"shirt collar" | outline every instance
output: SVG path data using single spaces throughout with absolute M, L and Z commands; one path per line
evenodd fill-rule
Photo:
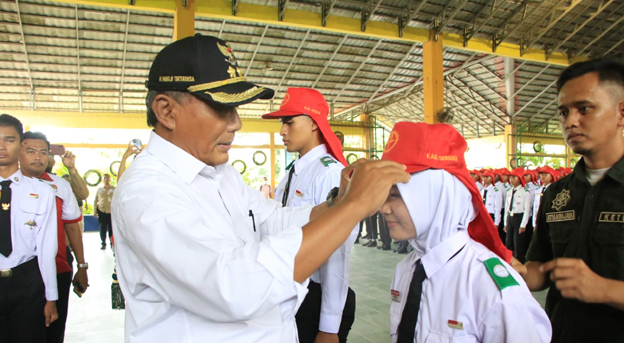
M 48 181 L 54 181 L 51 177 L 47 172 L 45 172 L 41 175 L 40 179 Z
M 22 173 L 20 169 L 18 167 L 18 170 L 8 178 L 6 179 L 5 180 L 9 180 L 13 183 L 19 184 L 24 177 L 25 177 Z M 4 181 L 4 180 L 0 180 L 0 181 Z
M 171 169 L 185 181 L 190 184 L 200 171 L 207 176 L 214 176 L 216 172 L 214 167 L 208 166 L 177 146 L 159 136 L 152 130 L 147 148 L 147 149 L 151 154 Z
M 327 154 L 327 149 L 325 144 L 320 144 L 311 150 L 302 157 L 296 160 L 294 164 L 295 168 L 295 175 L 297 175 L 303 170 L 305 170 L 307 165 L 311 162 L 317 159 L 321 156 Z
M 614 164 L 605 175 L 610 177 L 621 184 L 624 184 L 624 155 L 619 161 Z M 573 176 L 583 182 L 589 184 L 589 181 L 587 181 L 587 175 L 585 171 L 586 166 L 583 157 L 577 163 L 572 172 Z
M 460 231 L 437 245 L 424 255 L 421 259 L 428 278 L 430 278 L 464 246 L 467 244 L 470 238 L 467 230 L 460 230 Z

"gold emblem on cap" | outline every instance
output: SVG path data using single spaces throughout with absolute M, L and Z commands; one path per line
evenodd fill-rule
M 235 103 L 247 100 L 263 92 L 266 89 L 262 87 L 253 87 L 241 93 L 229 94 L 230 93 L 220 92 L 216 93 L 206 92 L 205 93 L 211 96 L 214 101 L 221 103 Z
M 388 139 L 388 141 L 384 150 L 384 153 L 386 153 L 393 149 L 396 145 L 397 144 L 399 139 L 399 135 L 397 131 L 392 131 Z
M 217 45 L 221 53 L 226 57 L 226 61 L 231 65 L 227 71 L 231 78 L 241 77 L 242 73 L 237 63 L 237 61 L 232 50 L 230 46 L 227 42 L 223 45 L 218 42 L 217 41 Z
M 281 103 L 281 106 L 285 105 L 287 102 L 288 104 L 288 102 L 290 98 L 290 94 L 288 93 L 286 93 Z
M 2 203 L 2 210 L 6 211 L 9 210 L 10 206 L 10 203 Z

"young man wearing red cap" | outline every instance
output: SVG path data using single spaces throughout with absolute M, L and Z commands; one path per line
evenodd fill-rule
M 537 216 L 541 200 L 547 188 L 556 180 L 555 176 L 557 172 L 549 166 L 545 166 L 543 167 L 538 167 L 537 170 L 541 183 L 541 185 L 535 190 L 533 203 L 532 214 L 532 222 L 534 230 L 536 229 L 537 221 Z
M 286 150 L 291 153 L 298 153 L 299 157 L 290 167 L 288 175 L 283 178 L 275 192 L 275 200 L 281 202 L 283 206 L 292 207 L 304 205 L 318 205 L 324 202 L 329 190 L 340 185 L 341 170 L 348 164 L 343 156 L 341 143 L 331 129 L 328 120 L 329 106 L 320 92 L 307 88 L 289 88 L 278 111 L 263 115 L 264 119 L 280 119 L 282 123 L 281 134 Z M 318 270 L 311 275 L 306 297 L 296 315 L 296 319 L 300 343 L 326 342 L 346 342 L 348 333 L 354 321 L 355 307 L 355 294 L 349 287 L 349 275 L 350 253 L 359 229 L 355 227 L 349 237 Z
M 497 187 L 493 184 L 494 174 L 492 171 L 485 171 L 483 175 L 484 187 L 482 191 L 482 195 L 484 204 L 494 223 L 498 227 L 501 222 L 503 203 L 504 198 L 503 191 Z
M 511 173 L 509 180 L 512 187 L 507 193 L 505 204 L 505 213 L 504 220 L 506 236 L 506 244 L 507 248 L 513 251 L 513 256 L 523 263 L 525 259 L 525 255 L 529 244 L 527 229 L 531 216 L 532 202 L 530 191 L 525 187 L 524 168 L 516 168 Z
M 479 191 L 483 191 L 484 186 L 483 182 L 483 178 L 481 174 L 478 170 L 470 170 L 470 175 L 474 180 L 479 190 Z
M 399 164 L 386 161 L 361 162 L 345 171 L 345 185 L 330 202 L 314 207 L 285 208 L 247 184 L 237 171 L 227 163 L 235 134 L 242 126 L 236 107 L 259 98 L 272 98 L 274 91 L 249 82 L 243 76 L 229 44 L 221 39 L 197 34 L 171 43 L 158 53 L 150 69 L 146 99 L 148 124 L 154 127 L 148 145 L 126 170 L 115 191 L 112 205 L 118 280 L 126 301 L 125 342 L 131 343 L 176 342 L 196 343 L 203 342 L 297 342 L 295 314 L 307 291 L 306 281 L 349 236 L 358 222 L 378 209 L 392 184 L 407 181 L 409 176 Z M 353 175 L 346 191 L 347 174 L 352 171 Z
M 402 343 L 427 342 L 515 342 L 530 343 L 550 342 L 551 328 L 546 314 L 531 294 L 522 279 L 507 263 L 511 258 L 511 254 L 500 241 L 496 229 L 485 208 L 481 196 L 465 166 L 464 155 L 467 143 L 451 125 L 400 122 L 395 125 L 382 158 L 405 164 L 412 175 L 409 183 L 400 183 L 392 187 L 389 195 L 381 210 L 388 222 L 391 235 L 395 240 L 408 240 L 415 250 L 398 263 L 391 287 L 390 330 L 392 341 Z
M 541 290 L 550 287 L 546 301 L 546 310 L 552 322 L 554 343 L 600 342 L 624 342 L 624 251 L 624 92 L 624 64 L 603 59 L 574 63 L 562 72 L 557 81 L 559 119 L 564 139 L 572 151 L 583 156 L 570 174 L 548 187 L 542 199 L 537 221 L 537 228 L 527 254 L 527 265 L 518 267 L 531 290 Z

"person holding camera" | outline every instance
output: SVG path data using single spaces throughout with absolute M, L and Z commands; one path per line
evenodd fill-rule
M 46 137 L 43 133 L 29 131 L 24 133 L 21 146 L 20 161 L 20 168 L 24 176 L 36 178 L 49 185 L 54 191 L 56 198 L 57 229 L 58 249 L 56 256 L 56 271 L 58 294 L 58 300 L 56 305 L 59 318 L 46 328 L 46 342 L 63 343 L 68 311 L 69 295 L 72 282 L 72 265 L 73 259 L 70 260 L 71 252 L 67 249 L 66 236 L 74 252 L 78 265 L 78 270 L 73 278 L 74 292 L 80 297 L 88 287 L 87 264 L 84 257 L 82 239 L 82 232 L 78 223 L 82 221 L 82 215 L 76 199 L 68 182 L 55 174 L 45 172 L 50 148 L 50 144 Z

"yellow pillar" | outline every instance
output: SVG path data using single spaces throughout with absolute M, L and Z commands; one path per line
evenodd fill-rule
M 434 40 L 434 30 L 429 30 L 429 41 L 423 44 L 423 74 L 424 96 L 424 122 L 430 124 L 439 123 L 437 113 L 444 108 L 444 93 L 443 56 L 442 35 L 438 35 L 438 40 Z
M 505 125 L 506 160 L 506 168 L 511 168 L 512 167 L 510 163 L 511 159 L 515 159 L 517 158 L 516 154 L 517 150 L 516 145 L 515 125 Z
M 176 0 L 176 10 L 174 16 L 174 29 L 173 40 L 176 41 L 186 37 L 193 36 L 195 32 L 194 24 L 195 10 L 195 0 Z

